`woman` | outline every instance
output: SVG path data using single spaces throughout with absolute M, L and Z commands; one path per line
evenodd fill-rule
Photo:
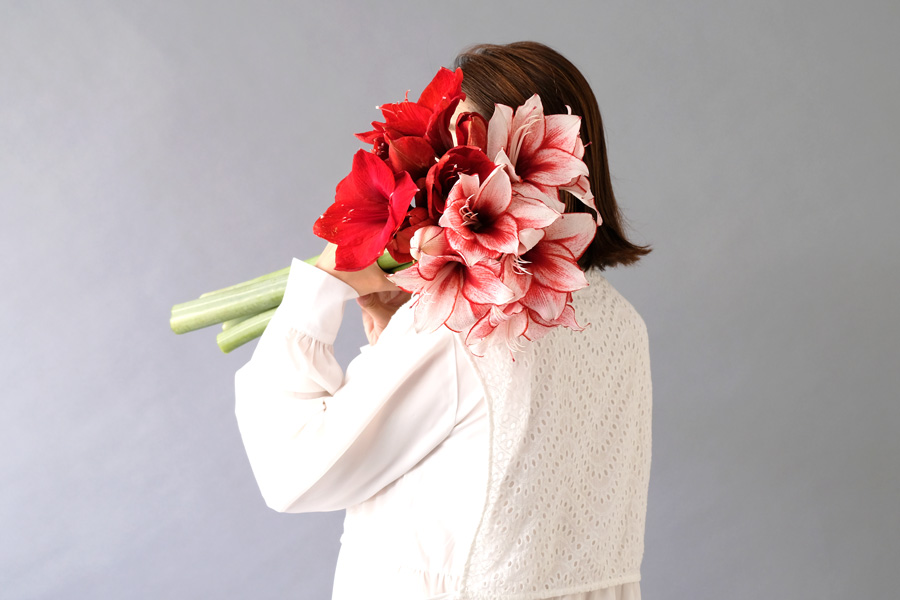
M 631 244 L 625 237 L 610 181 L 600 113 L 588 83 L 570 62 L 545 45 L 525 43 L 477 46 L 457 57 L 467 99 L 459 111 L 474 111 L 489 119 L 495 102 L 517 107 L 537 92 L 548 114 L 569 112 L 583 117 L 581 134 L 595 202 L 602 221 L 595 239 L 579 262 L 591 285 L 573 295 L 576 315 L 592 324 L 581 333 L 558 328 L 511 359 L 508 350 L 489 351 L 481 358 L 472 356 L 458 335 L 443 327 L 432 333 L 415 333 L 410 298 L 393 286 L 375 264 L 354 273 L 334 269 L 334 246 L 328 246 L 315 267 L 294 259 L 285 296 L 249 361 L 236 374 L 236 415 L 251 465 L 268 506 L 287 513 L 347 509 L 332 598 L 448 599 L 452 598 L 606 600 L 639 598 L 651 441 L 651 387 L 646 329 L 639 314 L 600 274 L 606 267 L 631 264 L 651 250 Z M 346 300 L 359 301 L 369 342 L 344 374 L 334 358 L 332 347 Z M 591 210 L 563 191 L 568 212 Z

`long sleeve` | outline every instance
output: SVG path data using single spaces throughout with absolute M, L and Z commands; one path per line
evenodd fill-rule
M 350 364 L 345 377 L 333 354 L 333 344 L 342 318 L 344 301 L 356 297 L 355 290 L 324 272 L 294 258 L 284 298 L 260 340 L 250 360 L 235 374 L 236 418 L 250 463 L 266 504 L 282 513 L 337 510 L 363 502 L 412 468 L 444 440 L 455 425 L 459 397 L 457 375 L 458 340 L 446 329 L 416 335 L 412 328 L 412 310 L 402 306 L 374 346 L 368 347 Z

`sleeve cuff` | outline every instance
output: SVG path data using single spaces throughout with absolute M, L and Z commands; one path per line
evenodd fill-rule
M 349 285 L 324 271 L 293 257 L 284 297 L 273 318 L 279 321 L 285 326 L 299 331 L 327 344 L 333 344 L 341 323 L 345 301 L 358 297 L 356 290 Z

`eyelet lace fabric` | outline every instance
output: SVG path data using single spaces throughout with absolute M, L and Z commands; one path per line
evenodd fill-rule
M 651 455 L 651 422 L 652 394 L 647 329 L 636 309 L 597 271 L 587 273 L 591 286 L 575 293 L 573 303 L 580 323 L 591 323 L 582 333 L 559 327 L 512 358 L 505 347 L 491 349 L 483 358 L 471 357 L 486 391 L 490 417 L 490 471 L 484 511 L 469 554 L 458 600 L 533 600 L 589 591 L 640 580 Z

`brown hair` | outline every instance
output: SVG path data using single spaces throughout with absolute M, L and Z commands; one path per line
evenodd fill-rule
M 469 102 L 486 118 L 490 118 L 497 103 L 516 108 L 537 92 L 540 97 L 546 114 L 566 114 L 566 105 L 571 107 L 572 113 L 582 117 L 581 138 L 586 146 L 584 160 L 588 167 L 591 186 L 602 221 L 595 238 L 579 262 L 582 269 L 599 268 L 602 272 L 607 267 L 632 264 L 651 251 L 651 246 L 637 246 L 627 240 L 623 231 L 624 219 L 620 214 L 614 195 L 609 172 L 606 146 L 598 103 L 586 79 L 571 62 L 554 50 L 540 43 L 525 41 L 505 45 L 481 44 L 468 48 L 456 57 L 454 66 L 462 68 L 464 76 L 462 86 Z M 594 212 L 568 192 L 561 192 L 561 199 L 566 205 L 566 212 Z

